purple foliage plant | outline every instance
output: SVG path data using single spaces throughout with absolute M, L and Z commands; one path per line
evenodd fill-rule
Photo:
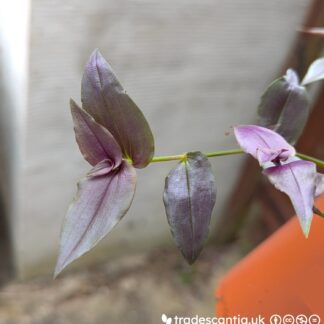
M 308 237 L 314 212 L 323 217 L 323 213 L 314 206 L 314 198 L 324 193 L 324 175 L 316 172 L 316 165 L 324 167 L 324 162 L 297 152 L 293 146 L 303 131 L 309 115 L 309 100 L 306 85 L 324 78 L 324 58 L 317 59 L 309 68 L 301 83 L 294 69 L 289 69 L 284 76 L 272 82 L 261 98 L 258 110 L 259 125 L 241 125 L 234 127 L 234 134 L 241 149 L 237 149 L 207 153 L 193 152 L 172 156 L 154 157 L 154 138 L 149 125 L 142 112 L 127 94 L 117 79 L 110 66 L 99 52 L 95 49 L 86 65 L 82 81 L 81 94 L 81 107 L 71 99 L 70 104 L 76 140 L 83 157 L 93 167 L 78 184 L 77 194 L 67 212 L 62 229 L 59 254 L 55 272 L 55 277 L 69 264 L 90 250 L 104 237 L 108 234 L 127 212 L 133 200 L 136 184 L 136 168 L 145 168 L 149 163 L 180 160 L 166 178 L 163 197 L 167 218 L 174 241 L 189 264 L 193 263 L 199 255 L 207 238 L 210 220 L 216 200 L 216 190 L 215 179 L 208 158 L 233 154 L 248 153 L 258 160 L 264 174 L 275 187 L 288 195 L 296 212 L 304 235 Z

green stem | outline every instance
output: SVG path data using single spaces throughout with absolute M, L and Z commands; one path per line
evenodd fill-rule
M 231 149 L 233 150 L 228 150 L 222 151 L 212 152 L 205 154 L 207 157 L 212 157 L 225 156 L 230 155 L 241 154 L 245 152 L 241 149 Z
M 153 158 L 151 161 L 151 163 L 160 162 L 172 161 L 177 160 L 182 160 L 186 159 L 186 154 L 180 154 L 180 155 L 160 156 L 153 157 Z M 243 150 L 239 149 L 234 149 L 230 150 L 221 151 L 206 153 L 205 155 L 208 157 L 213 157 L 224 156 L 229 155 L 240 154 L 244 153 Z
M 181 154 L 183 155 L 178 155 L 162 156 L 157 156 L 152 158 L 151 163 L 157 162 L 161 162 L 177 160 L 184 160 L 186 158 L 186 154 Z
M 295 154 L 302 159 L 305 160 L 313 162 L 319 166 L 322 167 L 324 167 L 324 161 L 321 160 L 307 155 L 300 153 Z
M 181 161 L 186 159 L 186 154 L 178 154 L 180 155 L 161 156 L 157 156 L 152 158 L 151 163 L 162 162 L 170 161 L 179 160 Z M 245 153 L 242 149 L 230 149 L 232 150 L 228 150 L 213 152 L 211 152 L 204 154 L 208 157 L 215 157 L 232 155 Z M 301 153 L 297 153 L 296 155 L 301 159 L 313 162 L 319 166 L 324 168 L 324 161 Z

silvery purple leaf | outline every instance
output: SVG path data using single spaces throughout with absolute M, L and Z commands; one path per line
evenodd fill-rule
M 210 164 L 206 156 L 199 152 L 187 153 L 187 159 L 179 163 L 169 174 L 166 179 L 163 198 L 166 211 L 167 217 L 174 240 L 189 264 L 193 263 L 201 252 L 204 243 L 207 237 L 212 212 L 216 199 L 216 192 L 215 181 Z
M 82 88 L 81 95 L 83 108 L 99 123 L 110 131 L 122 149 L 124 157 L 132 160 L 135 167 L 141 168 L 146 166 L 150 161 L 153 156 L 154 150 L 154 141 L 152 133 L 147 121 L 141 111 L 133 101 L 127 94 L 117 79 L 110 66 L 99 52 L 96 49 L 92 54 L 89 61 L 86 66 L 82 81 Z
M 306 125 L 309 116 L 310 110 L 310 106 L 308 96 L 306 91 L 304 87 L 300 86 L 295 88 L 291 93 L 283 110 L 276 126 L 273 130 L 282 135 L 290 144 L 295 144 L 301 135 Z
M 299 85 L 299 80 L 297 75 L 294 70 L 289 69 L 285 75 L 273 81 L 262 96 L 261 101 L 258 108 L 259 121 L 260 125 L 269 128 L 274 128 L 278 122 L 281 113 L 285 105 L 290 92 L 290 89 L 294 87 Z
M 314 196 L 315 188 L 316 166 L 314 163 L 301 160 L 291 162 L 284 165 L 267 168 L 263 172 L 269 179 L 272 184 L 279 190 L 287 194 L 289 197 L 293 205 L 300 222 L 304 235 L 308 237 L 309 232 L 313 215 Z
M 93 177 L 102 176 L 107 174 L 113 169 L 117 167 L 108 159 L 105 159 L 96 164 L 87 174 L 88 177 Z
M 70 102 L 72 116 L 74 124 L 74 129 L 77 143 L 78 143 L 80 150 L 86 160 L 93 166 L 108 158 L 111 161 L 112 167 L 117 166 L 121 163 L 122 157 L 121 149 L 109 131 L 95 121 L 87 112 L 82 109 L 72 100 Z
M 315 184 L 316 188 L 315 193 L 315 197 L 317 197 L 323 194 L 324 192 L 324 174 L 321 174 L 319 172 L 316 176 Z
M 80 181 L 78 185 L 78 191 L 74 201 L 68 210 L 62 230 L 59 255 L 55 272 L 55 276 L 59 274 L 66 266 L 95 246 L 102 238 L 108 234 L 127 212 L 134 196 L 136 179 L 136 173 L 134 168 L 124 160 L 118 168 L 105 175 L 87 177 Z
M 288 142 L 294 144 L 302 133 L 307 121 L 309 113 L 309 105 L 307 93 L 305 88 L 299 84 L 299 80 L 295 70 L 289 69 L 284 76 L 274 81 L 268 88 L 263 95 L 258 108 L 259 122 L 260 125 L 271 129 L 282 135 Z
M 319 58 L 312 63 L 308 69 L 304 78 L 302 82 L 303 85 L 305 85 L 324 79 L 324 58 Z
M 295 149 L 281 136 L 275 132 L 267 128 L 262 127 L 253 125 L 241 125 L 234 128 L 234 132 L 236 139 L 241 147 L 245 152 L 250 154 L 259 161 L 260 165 L 263 165 L 268 162 L 275 162 L 279 160 L 283 161 L 288 159 L 290 157 L 295 155 Z

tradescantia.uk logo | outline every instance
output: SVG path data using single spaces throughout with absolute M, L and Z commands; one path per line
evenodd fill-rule
M 170 324 L 172 323 L 172 318 L 168 317 L 166 316 L 168 315 L 162 314 L 161 318 L 163 323 Z

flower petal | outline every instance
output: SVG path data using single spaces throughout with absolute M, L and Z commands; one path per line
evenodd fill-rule
M 312 63 L 308 69 L 304 78 L 302 82 L 303 85 L 305 85 L 324 79 L 324 58 L 319 58 Z
M 170 228 L 175 241 L 188 263 L 191 264 L 196 260 L 201 251 L 208 234 L 209 225 L 212 212 L 216 198 L 216 193 L 215 180 L 208 159 L 200 152 L 187 153 L 187 160 L 180 163 L 171 171 L 166 179 L 163 199 Z
M 243 125 L 234 127 L 234 133 L 237 140 L 242 149 L 247 153 L 251 154 L 255 158 L 259 161 L 260 165 L 273 161 L 277 158 L 281 158 L 285 160 L 292 156 L 296 154 L 294 147 L 287 143 L 285 139 L 281 136 L 275 132 L 269 129 L 263 127 L 252 125 Z
M 315 188 L 316 166 L 314 163 L 308 161 L 298 160 L 284 165 L 267 168 L 263 172 L 269 179 L 272 184 L 279 190 L 287 194 L 289 197 L 293 205 L 300 222 L 303 232 L 306 237 L 308 236 L 313 215 L 314 196 Z
M 291 69 L 286 71 L 286 75 L 274 81 L 268 88 L 262 96 L 258 109 L 259 121 L 260 125 L 274 130 L 285 138 L 290 143 L 295 143 L 301 134 L 308 118 L 309 112 L 309 104 L 306 89 L 300 85 L 298 77 L 295 71 Z
M 144 167 L 150 162 L 154 152 L 154 139 L 149 125 L 142 112 L 127 94 L 117 79 L 110 66 L 97 49 L 92 54 L 89 61 L 86 66 L 82 82 L 82 88 L 81 95 L 83 108 L 99 123 L 108 129 L 122 148 L 124 157 L 129 158 L 133 161 L 133 165 L 139 168 Z
M 86 178 L 80 181 L 78 185 L 78 192 L 75 200 L 70 207 L 67 213 L 61 236 L 60 250 L 55 272 L 55 277 L 69 264 L 95 246 L 102 238 L 108 234 L 127 212 L 134 196 L 136 179 L 135 169 L 124 160 L 119 168 L 107 174 L 109 175 Z
M 116 167 L 121 163 L 122 157 L 121 149 L 109 131 L 95 121 L 87 112 L 82 109 L 72 100 L 70 102 L 72 116 L 74 124 L 74 129 L 77 143 L 78 143 L 80 150 L 84 157 L 91 165 L 95 165 L 103 160 L 110 159 Z

